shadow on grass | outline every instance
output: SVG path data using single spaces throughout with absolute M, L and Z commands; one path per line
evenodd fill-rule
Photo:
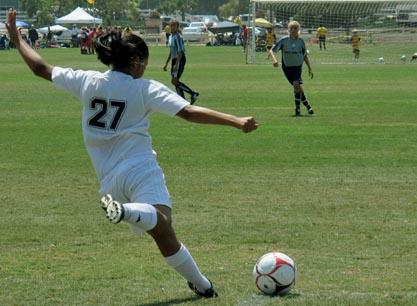
M 196 297 L 185 298 L 179 299 L 181 298 L 167 300 L 165 301 L 158 302 L 142 304 L 137 304 L 137 306 L 161 306 L 174 305 L 183 303 L 188 302 L 199 300 L 201 299 L 201 297 L 195 296 Z
M 288 293 L 286 295 L 280 296 L 279 297 L 279 298 L 284 299 L 295 299 L 301 296 L 301 294 L 296 292 L 292 292 Z
M 256 295 L 262 298 L 279 299 L 287 300 L 299 298 L 301 295 L 300 293 L 296 292 L 292 292 L 282 295 L 266 295 L 262 293 L 259 293 Z

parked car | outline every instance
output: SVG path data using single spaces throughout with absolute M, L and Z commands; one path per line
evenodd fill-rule
M 188 22 L 184 21 L 180 21 L 179 24 L 180 22 L 180 26 L 182 29 L 190 26 Z
M 194 27 L 199 28 L 203 31 L 206 31 L 207 29 L 207 28 L 204 22 L 191 22 L 189 25 L 189 27 Z
M 217 16 L 215 15 L 206 15 L 204 16 L 203 16 L 202 20 L 205 24 L 207 27 L 214 26 L 212 25 L 216 23 L 219 22 L 219 20 Z
M 184 41 L 201 41 L 207 39 L 208 35 L 208 33 L 207 31 L 203 31 L 200 27 L 187 27 L 182 30 L 182 36 Z
M 161 16 L 160 17 L 160 18 L 162 22 L 162 26 L 165 27 L 165 26 L 170 24 L 170 23 L 173 19 L 173 17 L 171 16 L 167 16 L 163 15 Z
M 66 47 L 70 47 L 72 43 L 72 34 L 71 30 L 64 30 L 64 31 L 56 33 L 57 39 L 57 43 L 61 46 Z

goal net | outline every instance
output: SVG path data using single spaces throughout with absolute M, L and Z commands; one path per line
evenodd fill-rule
M 417 53 L 417 0 L 303 0 L 250 0 L 251 25 L 256 23 L 257 18 L 264 18 L 270 22 L 278 39 L 287 34 L 287 25 L 290 20 L 297 20 L 301 25 L 301 36 L 305 41 L 309 52 L 314 54 L 316 60 L 323 63 L 351 63 L 353 58 L 351 38 L 354 31 L 360 36 L 360 63 L 403 63 L 410 60 L 412 54 Z M 255 30 L 251 27 L 249 47 L 247 49 L 249 63 L 267 63 L 266 57 L 264 29 L 256 26 Z M 326 42 L 326 51 L 320 51 L 317 30 L 321 24 L 327 29 Z

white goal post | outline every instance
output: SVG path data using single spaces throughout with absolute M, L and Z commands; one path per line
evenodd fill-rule
M 293 19 L 299 21 L 303 30 L 302 36 L 305 40 L 310 38 L 313 43 L 315 31 L 320 24 L 324 24 L 329 31 L 329 43 L 333 43 L 346 46 L 349 33 L 354 29 L 358 29 L 363 35 L 363 42 L 376 44 L 382 40 L 390 42 L 415 42 L 417 52 L 417 0 L 292 0 L 251 0 L 249 5 L 250 19 L 249 25 L 251 29 L 247 57 L 249 63 L 256 63 L 257 39 L 253 26 L 256 18 L 263 17 L 276 26 L 280 26 L 279 32 L 283 35 L 287 23 Z

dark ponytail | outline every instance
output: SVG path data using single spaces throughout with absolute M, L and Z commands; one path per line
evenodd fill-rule
M 127 35 L 120 38 L 110 33 L 95 39 L 95 47 L 98 58 L 103 64 L 118 69 L 123 69 L 132 65 L 137 56 L 141 62 L 146 60 L 149 56 L 149 51 L 145 41 L 140 37 L 134 34 Z

